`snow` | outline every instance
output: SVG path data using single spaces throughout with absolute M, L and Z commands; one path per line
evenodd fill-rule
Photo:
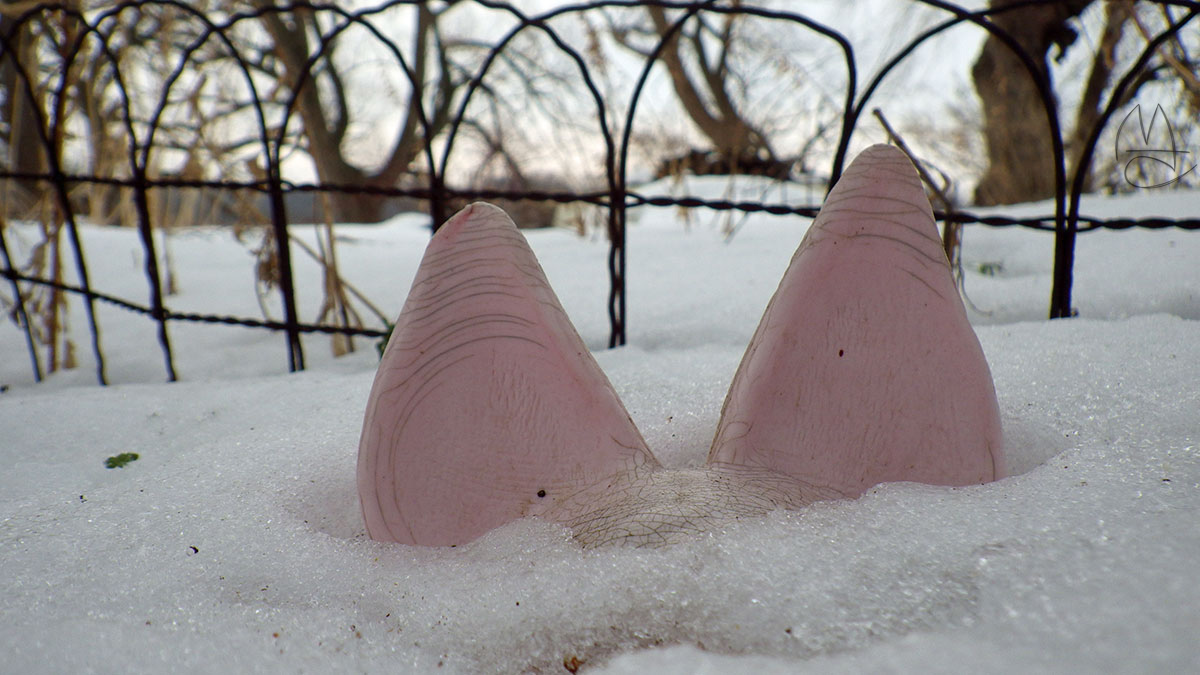
M 800 512 L 778 513 L 663 550 L 580 550 L 559 527 L 519 521 L 455 549 L 420 549 L 369 541 L 358 514 L 354 477 L 357 437 L 376 359 L 371 340 L 350 356 L 333 359 L 327 337 L 305 337 L 310 370 L 289 376 L 280 334 L 173 322 L 170 330 L 182 382 L 166 385 L 151 322 L 101 304 L 100 324 L 112 387 L 95 386 L 81 311 L 71 314 L 82 367 L 34 385 L 20 332 L 7 322 L 0 329 L 0 489 L 0 671 L 18 673 L 85 672 L 566 672 L 565 664 L 595 673 L 1084 672 L 1186 672 L 1200 667 L 1200 452 L 1200 234 L 1178 230 L 1087 233 L 1079 238 L 1074 296 L 1081 318 L 1047 322 L 1053 235 L 1017 229 L 968 226 L 963 251 L 973 320 L 994 373 L 1014 476 L 963 490 L 903 483 L 880 486 L 858 500 L 820 503 Z M 661 462 L 676 467 L 701 465 L 736 363 L 808 220 L 761 215 L 733 218 L 734 236 L 725 236 L 722 218 L 696 211 L 688 228 L 672 208 L 643 208 L 629 234 L 629 347 L 607 351 L 605 243 L 558 230 L 527 233 L 559 295 Z M 256 316 L 251 257 L 225 230 L 197 229 L 170 238 L 181 292 L 167 300 L 174 309 Z M 339 257 L 348 278 L 392 315 L 398 313 L 428 234 L 412 216 L 381 226 L 339 228 Z M 83 236 L 96 288 L 126 297 L 146 297 L 135 232 L 87 226 Z M 1200 193 L 1146 192 L 1129 197 L 1088 199 L 1083 212 L 1101 216 L 1200 215 Z M 320 302 L 319 278 L 310 262 L 297 258 L 302 314 L 312 316 Z M 124 469 L 105 469 L 104 459 L 126 451 L 140 455 Z M 1048 215 L 1048 204 L 1004 211 Z

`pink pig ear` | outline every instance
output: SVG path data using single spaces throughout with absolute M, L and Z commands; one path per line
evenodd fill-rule
M 613 389 L 572 326 L 522 235 L 502 209 L 476 202 L 450 219 L 431 240 L 382 360 L 370 394 L 360 444 L 358 464 L 358 488 L 368 532 L 373 539 L 432 546 L 463 544 L 502 524 L 527 515 L 537 515 L 580 490 L 639 465 L 658 466 Z
M 911 481 L 948 485 L 978 484 L 998 478 L 1003 470 L 999 412 L 988 366 L 955 287 L 921 183 L 909 159 L 895 148 L 879 144 L 862 152 L 838 182 L 794 256 L 751 341 L 730 387 L 708 462 L 768 468 L 852 497 L 884 481 Z

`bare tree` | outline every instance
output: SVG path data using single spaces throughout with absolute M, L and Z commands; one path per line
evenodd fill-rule
M 999 204 L 1033 200 L 1052 196 L 1054 191 L 1054 172 L 1047 124 L 1037 86 L 1017 55 L 1000 39 L 990 34 L 972 70 L 976 90 L 981 100 L 987 151 L 990 163 L 976 190 L 975 203 L 982 205 Z M 1061 56 L 1078 37 L 1068 21 L 1080 14 L 1093 0 L 1060 0 L 1025 7 L 992 15 L 993 22 L 1013 37 L 1022 50 L 1032 58 L 1041 76 L 1049 83 L 1049 67 L 1046 60 L 1052 47 L 1057 47 Z M 992 8 L 1002 8 L 1019 0 L 992 0 Z
M 1125 27 L 1133 13 L 1134 0 L 1111 0 L 1105 3 L 1105 18 L 1099 41 L 1091 63 L 1070 137 L 1065 142 L 1071 168 L 1079 166 L 1079 156 L 1090 132 L 1099 121 L 1103 94 L 1109 85 L 1117 62 L 1117 49 L 1124 34 Z M 1090 167 L 1085 167 L 1091 174 Z
M 7 40 L 7 50 L 0 62 L 0 85 L 3 89 L 4 104 L 0 110 L 5 133 L 3 139 L 7 152 L 4 163 L 9 171 L 32 176 L 48 173 L 51 158 L 61 158 L 66 135 L 53 133 L 47 126 L 54 81 L 61 90 L 68 90 L 79 76 L 79 68 L 68 71 L 54 66 L 62 56 L 78 26 L 62 13 L 48 14 L 17 24 L 15 19 L 29 8 L 8 3 L 0 10 L 0 28 Z M 31 176 L 5 181 L 0 228 L 8 228 L 8 217 L 28 218 L 36 222 L 36 242 L 31 246 L 26 261 L 9 261 L 29 274 L 60 284 L 66 282 L 66 264 L 61 235 L 65 226 L 62 206 L 42 181 Z M 48 372 L 75 367 L 75 349 L 67 328 L 67 295 L 54 285 L 17 288 L 26 311 L 22 317 L 16 312 L 17 298 L 0 298 L 1 303 L 14 322 L 26 321 L 30 337 L 45 349 L 45 367 Z
M 36 26 L 30 22 L 14 27 L 16 16 L 24 9 L 6 1 L 0 8 L 0 34 L 8 37 L 7 54 L 0 64 L 0 89 L 4 94 L 3 103 L 0 107 L 0 142 L 4 144 L 6 168 L 16 173 L 29 174 L 43 174 L 47 170 L 45 154 L 38 135 L 38 113 L 42 109 L 40 100 L 31 99 L 17 69 L 17 63 L 36 63 Z M 38 191 L 36 182 L 27 180 L 5 181 L 3 199 L 5 213 L 11 214 L 20 213 L 30 208 Z M 35 87 L 34 96 L 38 95 Z
M 1036 84 L 1018 58 L 999 38 L 989 35 L 971 73 L 982 106 L 984 135 L 989 163 L 975 190 L 974 203 L 982 205 L 1015 203 L 1047 198 L 1054 194 L 1054 173 L 1051 141 Z M 1068 177 L 1078 170 L 1083 145 L 1101 118 L 1104 94 L 1109 91 L 1119 67 L 1118 46 L 1129 36 L 1128 25 L 1137 25 L 1139 36 L 1148 42 L 1152 37 L 1133 0 L 1106 0 L 1100 33 L 1080 92 L 1078 108 L 1065 138 Z M 1010 34 L 1034 62 L 1042 76 L 1051 84 L 1049 54 L 1055 48 L 1055 60 L 1061 62 L 1078 37 L 1073 25 L 1093 0 L 1059 0 L 1022 7 L 992 15 L 995 24 Z M 1200 88 L 1196 75 L 1200 60 L 1192 57 L 1176 34 L 1125 91 L 1122 104 L 1135 98 L 1144 85 L 1171 79 L 1183 86 L 1186 106 L 1193 116 L 1200 107 Z M 1017 0 L 992 0 L 991 7 L 1001 9 Z M 1167 6 L 1158 6 L 1167 24 L 1173 20 Z M 1093 188 L 1092 166 L 1081 168 L 1089 173 L 1086 189 Z M 1056 94 L 1064 92 L 1060 82 Z
M 413 4 L 415 26 L 410 67 L 413 80 L 400 128 L 381 166 L 370 171 L 351 160 L 346 145 L 351 122 L 352 102 L 342 75 L 333 63 L 338 42 L 329 44 L 324 55 L 303 83 L 299 83 L 322 29 L 314 12 L 302 10 L 264 13 L 262 23 L 272 40 L 271 52 L 281 70 L 274 75 L 291 89 L 299 86 L 297 108 L 303 122 L 303 141 L 321 180 L 328 183 L 374 187 L 395 187 L 418 158 L 426 138 L 437 135 L 450 121 L 454 94 L 465 82 L 465 76 L 450 59 L 450 48 L 438 29 L 439 14 L 447 9 L 436 10 L 426 3 Z M 337 193 L 333 199 L 335 219 L 370 222 L 381 219 L 383 199 L 366 195 Z M 428 131 L 422 127 L 419 113 L 422 109 L 428 121 Z M 260 4 L 271 5 L 270 0 L 258 0 Z
M 755 122 L 744 105 L 747 86 L 744 77 L 733 64 L 735 50 L 751 47 L 742 27 L 746 17 L 735 12 L 722 14 L 718 19 L 701 12 L 677 29 L 673 28 L 678 16 L 670 16 L 662 6 L 644 7 L 647 22 L 620 24 L 609 15 L 609 31 L 618 44 L 649 59 L 659 40 L 667 39 L 657 57 L 669 75 L 674 93 L 686 114 L 711 144 L 715 157 L 699 149 L 670 160 L 699 173 L 758 173 L 781 177 L 788 175 L 794 162 L 779 157 L 762 125 Z
M 1200 55 L 1196 54 L 1198 33 L 1194 30 L 1185 30 L 1168 36 L 1147 66 L 1138 72 L 1117 105 L 1125 106 L 1139 96 L 1145 87 L 1163 98 L 1155 102 L 1156 111 L 1165 102 L 1172 116 L 1180 120 L 1200 120 Z M 1186 163 L 1186 153 L 1162 164 L 1154 161 L 1132 160 L 1113 155 L 1111 171 L 1088 176 L 1087 189 L 1129 190 L 1152 184 L 1157 180 L 1165 180 L 1164 185 L 1178 182 L 1196 184 L 1195 155 Z M 1109 15 L 1119 14 L 1131 26 L 1129 42 L 1150 42 L 1158 32 L 1177 21 L 1183 13 L 1173 13 L 1173 8 L 1164 4 L 1151 6 L 1147 3 L 1134 4 L 1134 0 L 1108 0 Z M 1168 144 L 1178 142 L 1189 146 L 1187 134 L 1195 131 L 1190 124 L 1171 129 L 1169 120 L 1158 131 L 1160 140 Z M 1120 146 L 1120 136 L 1129 135 L 1133 130 L 1122 130 L 1122 124 L 1111 130 Z M 1159 175 L 1157 179 L 1146 176 L 1133 177 L 1127 172 L 1147 170 Z M 1180 139 L 1173 138 L 1177 131 L 1185 134 Z M 1138 129 L 1135 133 L 1140 135 L 1150 129 Z M 1135 145 L 1141 146 L 1147 140 L 1143 137 Z M 1100 176 L 1109 177 L 1102 182 Z

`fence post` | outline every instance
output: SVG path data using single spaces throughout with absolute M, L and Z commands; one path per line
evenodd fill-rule
M 1073 281 L 1073 269 L 1074 253 L 1077 230 L 1077 221 L 1075 216 L 1067 219 L 1061 228 L 1056 229 L 1055 242 L 1055 257 L 1053 273 L 1053 281 L 1051 297 L 1050 319 L 1069 318 L 1075 315 L 1074 311 L 1071 306 L 1071 293 Z
M 158 339 L 162 349 L 168 381 L 173 382 L 177 381 L 167 329 L 167 316 L 164 305 L 162 287 L 148 205 L 146 172 L 143 167 L 135 165 L 131 167 L 134 173 L 135 191 L 135 205 L 138 217 L 138 230 L 142 243 L 145 259 L 145 272 L 150 285 L 151 299 L 151 315 L 158 324 Z
M 18 320 L 22 326 L 31 360 L 35 382 L 41 382 L 43 378 L 39 359 L 23 297 L 17 279 L 16 272 L 9 252 L 4 234 L 4 222 L 0 222 L 0 255 L 4 265 L 3 274 L 9 278 L 14 297 L 14 302 Z
M 281 179 L 278 164 L 272 160 L 269 170 L 270 180 L 269 189 L 271 201 L 272 227 L 275 239 L 278 262 L 280 287 L 284 308 L 289 371 L 294 372 L 305 369 L 303 352 L 300 337 L 298 314 L 296 308 L 294 283 L 290 253 L 290 243 L 288 234 L 286 213 Z

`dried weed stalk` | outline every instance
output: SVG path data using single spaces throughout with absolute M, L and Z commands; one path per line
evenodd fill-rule
M 390 325 L 389 318 L 359 290 L 343 278 L 338 265 L 336 248 L 337 238 L 333 221 L 333 206 L 327 195 L 322 193 L 320 200 L 322 223 L 314 224 L 316 248 L 289 232 L 289 245 L 294 245 L 304 252 L 320 266 L 322 277 L 322 300 L 316 321 L 320 325 L 329 325 L 352 329 L 363 328 L 362 314 L 355 305 L 356 301 L 385 325 Z M 272 319 L 267 300 L 271 293 L 279 289 L 281 279 L 275 234 L 271 228 L 262 228 L 262 237 L 252 251 L 255 257 L 256 296 L 264 318 Z M 331 339 L 331 351 L 335 357 L 356 351 L 352 336 L 335 332 Z
M 17 298 L 0 293 L 0 307 L 12 322 L 23 330 L 27 329 L 33 343 L 44 351 L 44 361 L 33 354 L 35 372 L 40 379 L 42 372 L 52 373 L 62 369 L 71 369 L 77 366 L 75 345 L 70 336 L 68 295 L 57 286 L 16 282 L 15 286 L 20 294 L 20 304 Z M 35 240 L 28 248 L 28 254 L 23 262 L 8 260 L 4 261 L 23 276 L 43 278 L 60 285 L 65 283 L 61 233 L 64 229 L 64 221 L 52 200 L 46 195 L 37 206 L 42 215 L 35 220 Z M 11 241 L 11 234 L 20 234 L 0 215 L 0 235 Z

